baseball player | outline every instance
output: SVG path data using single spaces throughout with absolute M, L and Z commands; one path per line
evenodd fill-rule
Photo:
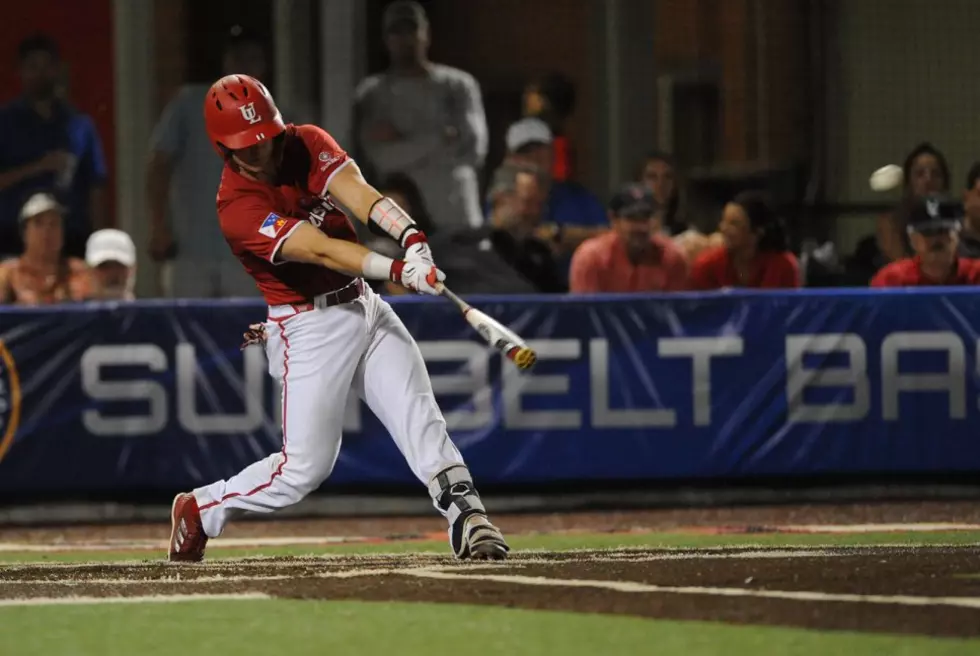
M 201 561 L 208 539 L 220 535 L 228 521 L 246 511 L 266 513 L 294 504 L 319 487 L 330 474 L 340 449 L 342 420 L 349 391 L 354 389 L 384 424 L 416 476 L 427 486 L 434 505 L 449 522 L 449 542 L 456 558 L 504 559 L 509 549 L 500 531 L 491 523 L 459 451 L 451 441 L 417 345 L 393 310 L 362 279 L 392 280 L 418 293 L 434 295 L 444 274 L 434 265 L 426 237 L 399 206 L 364 181 L 357 165 L 327 132 L 316 126 L 285 124 L 268 90 L 260 81 L 244 75 L 229 75 L 215 82 L 203 106 L 208 135 L 225 164 L 216 200 L 220 226 L 231 248 L 269 303 L 265 345 L 270 374 L 281 382 L 283 450 L 251 465 L 233 477 L 176 496 L 172 505 L 171 561 Z M 335 201 L 364 223 L 373 222 L 406 249 L 404 259 L 392 259 L 358 245 L 353 226 Z

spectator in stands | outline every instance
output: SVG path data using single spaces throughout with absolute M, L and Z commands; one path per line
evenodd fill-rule
M 725 206 L 720 227 L 725 245 L 705 250 L 694 262 L 691 278 L 693 288 L 703 290 L 733 287 L 766 288 L 800 288 L 800 274 L 797 259 L 790 251 L 785 226 L 766 195 L 753 191 L 747 191 L 739 194 Z
M 613 230 L 587 240 L 580 245 L 572 259 L 570 278 L 570 291 L 574 293 L 648 292 L 684 290 L 688 285 L 688 267 L 684 255 L 663 231 L 663 212 L 649 189 L 645 185 L 631 184 L 619 191 L 612 199 L 609 206 L 609 219 Z
M 963 194 L 965 216 L 959 238 L 959 256 L 974 259 L 980 259 L 980 161 L 973 164 L 967 176 L 966 187 Z
M 959 234 L 963 212 L 963 206 L 942 195 L 931 194 L 917 200 L 911 207 L 908 216 L 908 229 L 915 256 L 887 264 L 872 278 L 871 287 L 881 287 L 968 285 L 980 284 L 980 261 L 958 256 Z
M 686 214 L 686 208 L 677 166 L 673 157 L 660 151 L 653 151 L 647 154 L 640 171 L 639 180 L 650 189 L 656 201 L 663 210 L 663 228 L 670 236 L 676 236 L 688 230 L 690 226 Z
M 149 253 L 153 260 L 165 264 L 159 291 L 165 296 L 179 298 L 256 296 L 257 288 L 228 247 L 218 224 L 215 201 L 223 164 L 215 155 L 205 130 L 202 108 L 210 85 L 190 84 L 183 87 L 164 109 L 151 138 L 151 155 L 146 178 L 146 191 L 151 223 Z M 222 64 L 224 74 L 240 73 L 264 79 L 268 71 L 263 45 L 252 36 L 244 33 L 235 33 L 226 41 Z
M 20 257 L 7 260 L 0 264 L 0 303 L 32 306 L 84 300 L 89 294 L 89 273 L 83 260 L 63 256 L 65 210 L 52 193 L 39 192 L 32 195 L 21 210 L 19 219 L 21 227 L 24 250 Z
M 904 178 L 902 199 L 894 212 L 879 217 L 877 224 L 878 245 L 886 261 L 894 261 L 908 257 L 912 252 L 907 229 L 909 215 L 918 200 L 929 194 L 948 193 L 950 184 L 950 171 L 944 155 L 931 144 L 926 142 L 918 145 L 908 154 L 903 165 Z
M 550 244 L 557 258 L 561 272 L 566 276 L 572 254 L 584 240 L 608 229 L 608 223 L 604 208 L 596 196 L 579 184 L 569 181 L 554 181 L 551 176 L 554 153 L 552 132 L 545 122 L 536 118 L 524 118 L 510 126 L 506 135 L 507 155 L 504 161 L 537 167 L 543 173 L 544 191 L 546 198 L 543 220 L 536 230 L 537 238 Z
M 523 113 L 525 117 L 539 118 L 547 124 L 552 133 L 553 160 L 551 170 L 552 179 L 559 182 L 575 179 L 575 152 L 567 131 L 567 123 L 574 109 L 576 98 L 574 84 L 564 74 L 553 72 L 533 80 L 525 87 L 523 97 Z
M 451 283 L 454 291 L 462 293 L 490 293 L 511 294 L 536 292 L 553 293 L 566 291 L 567 287 L 557 268 L 549 245 L 536 238 L 533 233 L 540 222 L 545 198 L 543 190 L 547 176 L 534 166 L 511 163 L 501 166 L 495 173 L 489 194 L 491 207 L 489 225 L 476 229 L 452 232 L 443 230 L 430 242 L 435 258 Z
M 18 214 L 25 199 L 37 191 L 52 191 L 68 210 L 63 228 L 64 247 L 68 255 L 82 257 L 86 239 L 94 227 L 102 227 L 108 220 L 104 187 L 107 174 L 101 141 L 91 117 L 79 112 L 63 99 L 64 68 L 57 44 L 47 36 L 37 35 L 20 42 L 18 53 L 23 95 L 0 110 L 0 254 L 19 254 L 23 246 Z
M 95 232 L 89 237 L 86 248 L 86 263 L 90 269 L 91 285 L 88 300 L 96 300 L 131 301 L 135 299 L 134 293 L 136 270 L 136 247 L 127 232 L 115 229 L 104 229 Z
M 358 86 L 354 111 L 355 155 L 370 179 L 377 179 L 397 171 L 407 172 L 418 185 L 435 225 L 441 229 L 476 228 L 485 222 L 480 211 L 478 173 L 487 152 L 488 132 L 479 85 L 470 73 L 428 61 L 429 23 L 423 8 L 416 2 L 397 0 L 386 7 L 383 19 L 384 40 L 390 57 L 390 68 L 384 73 L 368 77 Z
M 433 225 L 420 191 L 411 178 L 404 173 L 392 173 L 375 186 L 381 194 L 390 198 L 413 218 L 421 231 L 431 239 L 439 230 Z M 365 240 L 366 247 L 396 259 L 404 256 L 403 249 L 385 232 L 371 222 L 368 226 L 371 235 Z M 409 292 L 404 287 L 391 281 L 372 281 L 372 286 L 380 293 L 388 295 L 401 295 Z
M 689 210 L 676 162 L 671 155 L 658 151 L 652 151 L 645 158 L 639 172 L 638 180 L 650 188 L 658 204 L 664 208 L 663 230 L 674 239 L 674 243 L 683 251 L 689 262 L 693 262 L 697 255 L 708 247 L 723 245 L 723 238 L 717 231 L 709 235 L 703 234 L 693 223 Z

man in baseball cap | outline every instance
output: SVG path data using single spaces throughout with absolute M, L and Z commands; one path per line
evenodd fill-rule
M 543 190 L 546 196 L 543 220 L 536 233 L 537 238 L 550 244 L 557 258 L 562 278 L 567 279 L 571 255 L 583 241 L 606 230 L 608 226 L 605 211 L 600 200 L 585 187 L 573 181 L 554 181 L 553 176 L 554 148 L 554 136 L 549 126 L 541 118 L 527 117 L 514 122 L 507 130 L 505 140 L 507 151 L 505 163 L 528 164 L 534 166 L 544 174 L 546 182 Z
M 663 214 L 652 193 L 645 185 L 629 184 L 620 189 L 610 201 L 608 214 L 612 230 L 586 240 L 576 250 L 571 262 L 570 287 L 572 293 L 612 293 L 666 291 L 676 291 L 688 288 L 688 269 L 684 254 L 663 231 Z
M 876 287 L 971 285 L 980 283 L 980 261 L 958 257 L 959 234 L 963 215 L 963 205 L 943 195 L 932 194 L 916 200 L 909 211 L 907 229 L 915 256 L 899 260 L 882 268 L 871 281 L 871 286 Z
M 136 262 L 136 248 L 130 236 L 121 230 L 113 229 L 105 229 L 94 232 L 89 238 L 86 247 L 86 263 L 92 270 L 92 289 L 90 298 L 94 300 L 107 300 L 130 301 L 134 300 L 134 293 Z

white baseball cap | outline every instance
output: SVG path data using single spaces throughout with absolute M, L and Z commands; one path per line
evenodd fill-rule
M 95 267 L 105 262 L 114 261 L 129 267 L 136 266 L 136 249 L 134 243 L 128 234 L 120 230 L 114 229 L 103 229 L 92 233 L 87 242 L 85 259 L 88 266 Z
M 553 140 L 552 132 L 546 123 L 539 118 L 528 117 L 515 122 L 508 128 L 505 139 L 508 151 L 513 152 L 528 144 L 535 143 L 551 144 Z
M 55 198 L 52 194 L 44 192 L 39 192 L 32 195 L 23 206 L 20 213 L 20 221 L 23 222 L 29 219 L 49 211 L 54 210 L 64 215 L 65 209 Z

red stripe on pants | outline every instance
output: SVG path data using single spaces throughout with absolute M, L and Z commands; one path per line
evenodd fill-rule
M 288 391 L 288 378 L 289 342 L 285 332 L 284 322 L 296 314 L 280 319 L 270 319 L 279 325 L 281 339 L 284 343 L 283 382 L 283 416 L 282 421 L 283 445 L 282 449 L 283 459 L 279 466 L 272 474 L 268 482 L 258 486 L 243 495 L 237 492 L 225 495 L 221 499 L 199 507 L 200 512 L 220 504 L 229 499 L 242 496 L 246 497 L 251 496 L 271 486 L 276 477 L 280 476 L 289 457 L 286 452 L 287 436 L 287 413 Z

